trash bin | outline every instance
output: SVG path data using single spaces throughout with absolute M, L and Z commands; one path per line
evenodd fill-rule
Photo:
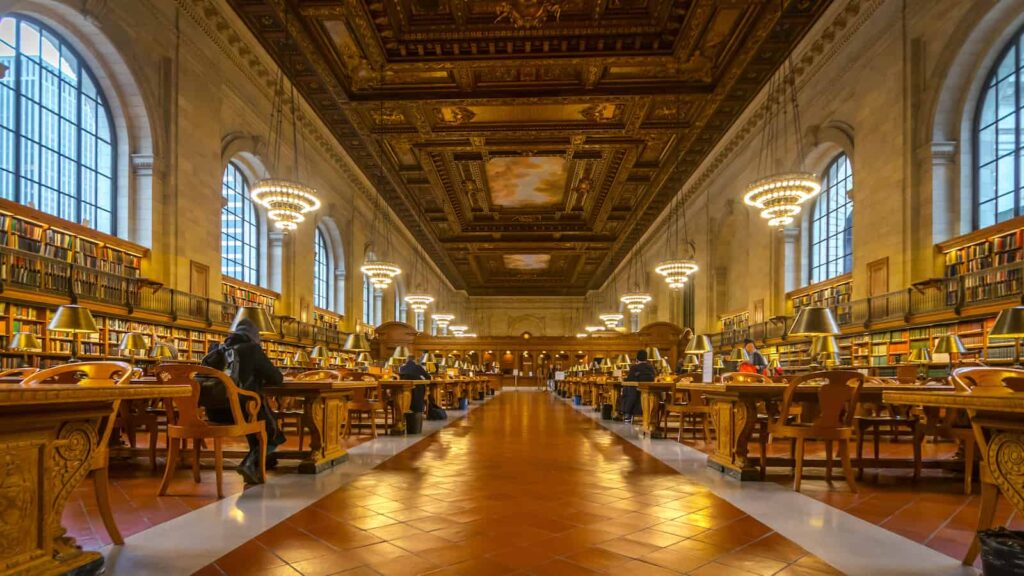
M 410 411 L 404 413 L 407 434 L 421 434 L 422 430 L 424 417 L 423 413 Z
M 611 403 L 606 403 L 601 405 L 601 416 L 602 420 L 611 420 L 613 417 L 613 407 Z
M 582 399 L 581 395 L 574 395 L 572 399 L 573 405 L 578 406 L 582 404 Z
M 459 410 L 468 410 L 469 405 L 469 401 L 467 397 L 463 397 L 459 399 Z
M 978 533 L 981 545 L 982 568 L 984 576 L 1018 576 L 1024 573 L 1024 531 L 1015 531 L 1002 528 L 985 530 Z
M 476 400 L 479 401 L 484 401 L 485 399 L 485 392 L 483 391 L 479 391 Z

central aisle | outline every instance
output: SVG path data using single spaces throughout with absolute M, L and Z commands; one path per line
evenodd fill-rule
M 614 572 L 639 576 L 665 574 L 783 574 L 812 576 L 839 573 L 760 523 L 544 392 L 505 392 L 468 416 L 412 447 L 219 559 L 199 574 L 325 575 L 330 574 L 592 574 Z

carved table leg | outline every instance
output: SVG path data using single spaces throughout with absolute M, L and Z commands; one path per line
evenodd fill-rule
M 297 471 L 302 474 L 316 474 L 347 459 L 347 454 L 340 442 L 340 431 L 347 403 L 343 397 L 329 396 L 320 396 L 304 399 L 303 423 L 310 432 L 309 450 L 300 452 L 296 455 L 301 458 Z M 281 452 L 280 457 L 287 457 L 296 453 L 292 452 Z
M 652 438 L 664 438 L 664 433 L 660 432 L 658 425 L 660 418 L 660 392 L 645 389 L 640 391 L 640 397 L 643 414 L 643 424 L 642 431 L 645 436 Z
M 748 456 L 749 441 L 756 423 L 756 407 L 753 401 L 746 401 L 730 396 L 710 396 L 712 423 L 716 430 L 716 438 L 713 449 L 708 459 L 708 466 L 741 480 L 755 480 L 760 479 L 759 469 Z

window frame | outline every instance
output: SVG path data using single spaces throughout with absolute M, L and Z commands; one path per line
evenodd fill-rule
M 807 272 L 809 285 L 828 281 L 848 273 L 852 270 L 853 245 L 852 238 L 853 225 L 852 216 L 855 202 L 848 196 L 854 188 L 854 170 L 848 154 L 844 151 L 840 151 L 831 158 L 823 172 L 821 183 L 822 190 L 816 198 L 808 216 L 808 242 L 807 246 L 808 264 Z M 823 238 L 817 238 L 817 224 L 822 220 L 827 220 L 831 215 L 847 209 L 848 205 L 850 221 L 848 226 L 844 226 L 838 234 L 828 234 Z M 823 262 L 817 262 L 815 257 L 818 247 L 823 244 L 827 255 L 832 241 L 842 242 L 839 259 L 827 259 Z M 842 193 L 846 197 L 844 201 L 832 206 L 832 193 Z M 844 266 L 833 275 L 829 271 L 833 262 L 842 262 Z M 847 168 L 845 176 L 838 174 L 841 160 Z M 851 237 L 849 251 L 845 251 L 845 238 L 848 233 Z M 818 212 L 824 201 L 825 212 L 819 217 Z M 819 270 L 823 271 L 820 277 L 815 273 Z M 833 172 L 837 173 L 833 181 Z
M 999 199 L 998 186 L 998 167 L 1000 159 L 998 152 L 998 126 L 1000 122 L 999 114 L 998 91 L 993 101 L 995 109 L 991 126 L 994 130 L 994 143 L 995 152 L 990 163 L 996 170 L 992 183 L 995 188 L 992 201 L 985 203 L 993 206 L 994 213 L 992 223 L 982 226 L 981 219 L 981 201 L 980 174 L 982 169 L 981 162 L 981 125 L 985 104 L 985 99 L 989 92 L 997 89 L 999 83 L 997 76 L 1001 65 L 1012 50 L 1014 54 L 1014 64 L 1012 73 L 1003 80 L 1010 81 L 1016 86 L 1013 111 L 1006 117 L 1013 116 L 1015 134 L 1013 156 L 1014 177 L 1013 186 L 1014 207 L 1011 219 L 1022 215 L 1021 205 L 1022 151 L 1024 140 L 1021 136 L 1023 104 L 1021 92 L 1024 87 L 1024 71 L 1022 67 L 1021 43 L 1024 42 L 1024 28 L 1017 30 L 1001 49 L 987 72 L 978 97 L 971 128 L 972 161 L 971 172 L 971 223 L 973 231 L 1000 223 L 998 208 Z
M 221 174 L 221 197 L 225 202 L 220 212 L 221 222 L 220 240 L 221 268 L 222 275 L 243 282 L 254 285 L 260 285 L 261 267 L 261 219 L 259 211 L 249 195 L 250 189 L 250 183 L 247 175 L 240 164 L 234 161 L 229 161 Z M 225 193 L 226 189 L 237 195 L 242 199 L 242 214 L 237 215 L 243 227 L 241 237 L 236 239 L 241 243 L 243 251 L 240 262 L 236 262 L 226 257 L 224 247 L 226 238 L 230 238 L 224 225 L 224 214 L 229 211 L 230 202 Z M 242 183 L 241 189 L 237 190 L 228 187 L 225 181 L 229 171 L 234 171 L 237 175 L 237 180 Z M 225 262 L 235 263 L 242 269 L 242 278 L 226 272 Z M 250 248 L 252 249 L 253 261 L 251 266 L 246 264 L 245 252 Z M 246 243 L 246 236 L 247 224 L 251 224 L 252 238 L 252 243 Z M 251 223 L 245 217 L 246 211 L 251 211 L 252 217 Z M 251 278 L 247 273 L 251 271 Z
M 37 19 L 18 13 L 9 13 L 0 20 L 14 20 L 15 33 L 12 64 L 7 73 L 13 82 L 7 87 L 12 93 L 13 126 L 0 128 L 11 132 L 13 191 L 11 201 L 28 206 L 25 196 L 25 181 L 37 187 L 38 210 L 60 219 L 83 225 L 83 208 L 89 206 L 92 217 L 87 227 L 105 234 L 116 235 L 118 228 L 119 194 L 118 137 L 109 99 L 85 58 L 62 34 Z M 70 118 L 60 110 L 52 110 L 44 103 L 44 73 L 54 74 L 42 64 L 42 41 L 47 37 L 57 43 L 59 61 L 66 51 L 76 62 L 78 81 L 74 88 L 75 117 Z M 39 94 L 37 99 L 24 93 L 23 59 L 29 59 L 22 50 L 22 24 L 35 28 L 40 36 L 39 73 L 35 79 Z M 83 142 L 86 135 L 109 146 L 109 174 L 104 174 L 99 164 L 99 145 L 92 151 L 95 159 L 93 168 L 84 164 Z M 83 99 L 90 99 L 97 108 L 101 108 L 107 125 L 107 135 L 99 134 L 99 114 L 95 116 L 96 127 L 91 134 L 83 123 Z M 26 175 L 22 169 L 22 149 L 26 142 L 35 146 L 39 154 L 36 178 Z M 39 133 L 35 139 L 23 129 L 26 102 L 36 105 Z M 55 188 L 46 185 L 42 158 L 44 150 L 55 155 L 57 174 Z M 53 113 L 57 135 L 57 150 L 43 142 L 44 118 L 46 113 Z M 61 174 L 65 161 L 73 163 L 73 195 L 62 189 L 66 177 Z M 74 130 L 73 159 L 68 156 L 63 145 L 65 122 Z M 103 209 L 99 198 L 101 178 L 109 178 L 108 203 L 109 209 Z M 84 198 L 84 176 L 90 171 L 95 198 L 91 203 Z M 63 74 L 57 74 L 57 108 L 63 106 L 61 89 L 66 83 Z M 54 195 L 55 211 L 47 210 L 43 196 L 48 193 Z M 66 218 L 61 212 L 65 201 L 73 204 L 71 218 Z M 108 228 L 100 228 L 98 214 L 108 212 Z M 88 80 L 94 88 L 95 96 L 88 95 L 83 88 L 83 80 Z
M 314 230 L 313 288 L 313 294 L 314 306 L 326 310 L 333 310 L 331 299 L 331 288 L 330 273 L 332 254 L 326 235 L 319 225 Z

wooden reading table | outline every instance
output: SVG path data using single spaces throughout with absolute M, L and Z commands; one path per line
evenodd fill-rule
M 50 384 L 24 388 L 19 384 L 1 383 L 0 388 L 0 534 L 0 574 L 61 574 L 77 571 L 84 574 L 100 573 L 104 559 L 98 552 L 83 552 L 61 525 L 62 514 L 69 496 L 89 473 L 91 460 L 97 448 L 102 423 L 115 415 L 121 401 L 182 397 L 191 395 L 191 386 L 157 384 L 116 386 L 112 385 L 94 386 L 67 384 Z

